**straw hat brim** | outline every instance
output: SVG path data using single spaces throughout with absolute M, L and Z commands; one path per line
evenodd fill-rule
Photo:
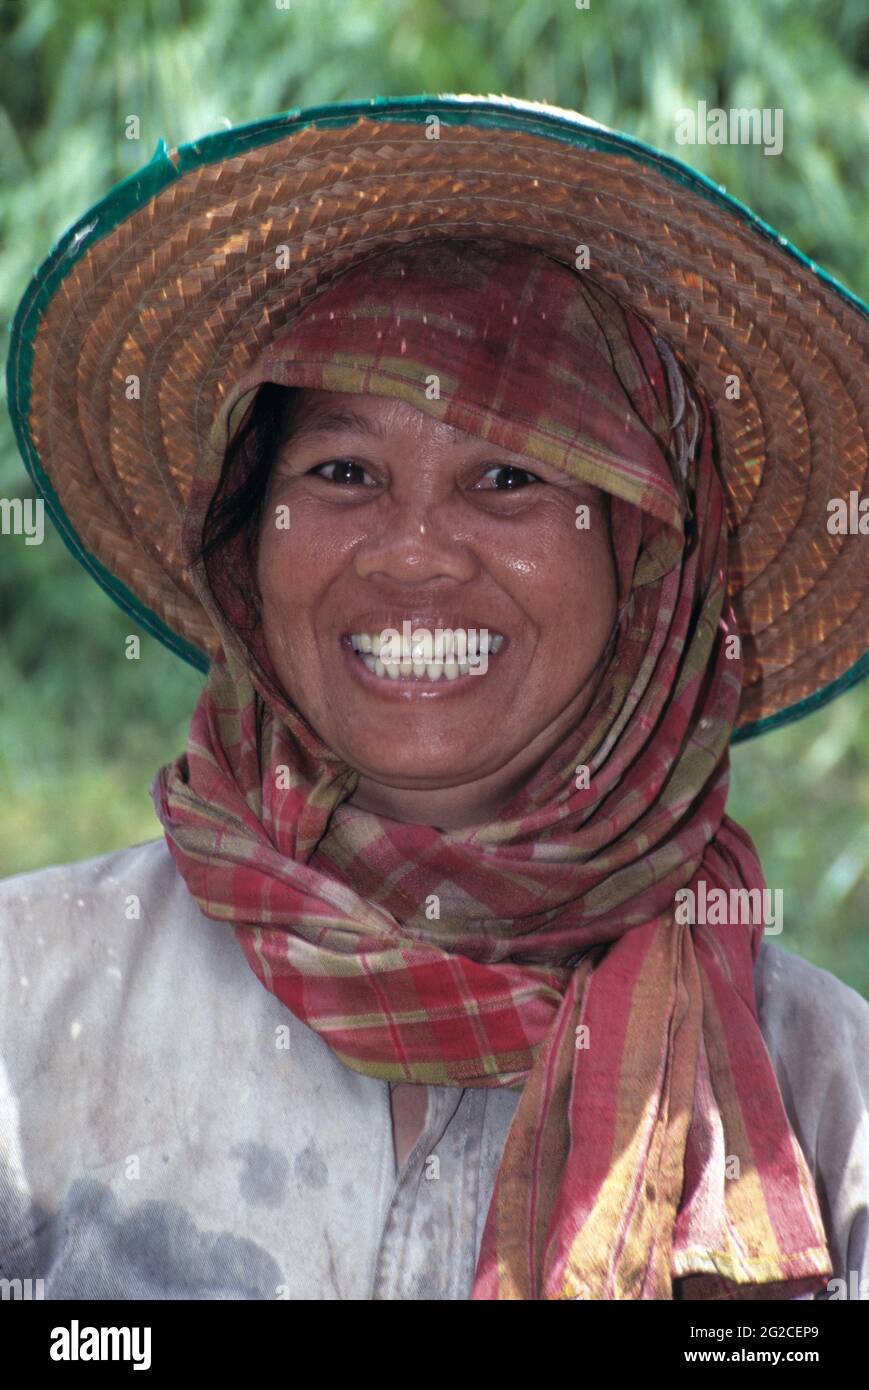
M 713 405 L 727 499 L 731 592 L 743 644 L 744 682 L 736 739 L 798 717 L 859 680 L 868 670 L 867 536 L 828 528 L 830 502 L 863 495 L 869 456 L 869 314 L 861 302 L 723 190 L 675 159 L 569 111 L 507 97 L 420 96 L 318 107 L 227 130 L 170 151 L 162 143 L 149 165 L 119 185 L 68 231 L 36 274 L 14 320 L 8 372 L 11 411 L 22 455 L 53 520 L 79 560 L 139 625 L 204 670 L 216 638 L 181 566 L 181 522 L 195 463 L 228 389 L 314 293 L 358 258 L 419 238 L 481 235 L 534 246 L 574 267 L 579 247 L 588 247 L 590 275 L 654 324 L 692 371 Z

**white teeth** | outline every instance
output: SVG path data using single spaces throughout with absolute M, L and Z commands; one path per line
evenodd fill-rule
M 383 629 L 376 633 L 357 633 L 350 636 L 350 645 L 373 675 L 394 681 L 411 678 L 435 682 L 443 677 L 450 682 L 474 672 L 486 672 L 485 657 L 497 654 L 503 645 L 504 637 L 499 634 L 492 635 L 486 629 L 435 629 L 434 633 L 422 629 L 409 634 L 408 625 L 404 623 L 400 640 L 396 629 Z

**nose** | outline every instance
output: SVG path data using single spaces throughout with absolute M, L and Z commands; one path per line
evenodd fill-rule
M 364 579 L 383 579 L 396 583 L 409 584 L 428 583 L 440 579 L 468 582 L 477 574 L 478 562 L 470 544 L 470 538 L 463 535 L 448 504 L 437 505 L 408 501 L 403 504 L 393 503 L 382 518 L 376 533 L 363 543 L 355 553 L 354 562 L 357 574 Z

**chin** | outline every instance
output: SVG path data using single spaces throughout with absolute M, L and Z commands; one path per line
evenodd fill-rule
M 401 756 L 387 764 L 382 762 L 383 748 L 372 750 L 347 749 L 343 759 L 367 779 L 397 790 L 433 791 L 461 785 L 488 776 L 492 768 L 478 766 L 479 746 L 474 749 L 468 748 L 466 758 L 454 746 L 442 757 L 435 756 L 423 745 L 412 744 L 401 749 Z

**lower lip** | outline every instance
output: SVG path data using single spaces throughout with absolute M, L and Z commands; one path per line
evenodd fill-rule
M 399 700 L 450 698 L 471 692 L 484 682 L 493 662 L 499 662 L 507 645 L 506 640 L 498 654 L 488 654 L 486 672 L 459 676 L 449 681 L 443 674 L 436 680 L 412 676 L 393 679 L 387 676 L 381 677 L 370 671 L 351 645 L 348 637 L 340 644 L 355 676 L 364 687 L 386 699 Z

